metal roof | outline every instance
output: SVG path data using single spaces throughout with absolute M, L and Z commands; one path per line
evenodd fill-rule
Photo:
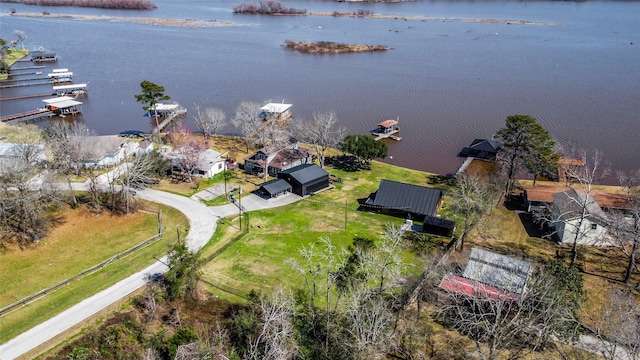
M 264 106 L 260 108 L 260 110 L 272 113 L 282 113 L 288 110 L 292 105 L 293 104 L 275 103 L 269 103 Z
M 288 175 L 302 185 L 307 183 L 323 177 L 328 178 L 328 174 L 325 170 L 318 166 L 314 164 L 303 164 L 298 166 L 288 169 L 282 171 L 278 174 Z
M 285 191 L 291 191 L 292 186 L 283 179 L 275 179 L 263 183 L 259 186 L 267 192 L 272 195 L 281 193 Z
M 495 152 L 502 147 L 500 142 L 495 140 L 481 139 L 475 139 L 472 143 L 469 147 L 469 148 L 480 151 L 493 152 Z
M 87 87 L 87 85 L 86 83 L 82 83 L 80 84 L 71 84 L 67 85 L 53 86 L 53 90 L 61 90 L 74 89 L 78 89 Z
M 382 179 L 378 189 L 370 198 L 366 200 L 366 205 L 390 209 L 400 210 L 423 215 L 435 215 L 440 200 L 444 193 L 443 190 Z
M 574 189 L 570 189 L 565 191 L 553 194 L 553 205 L 558 211 L 560 215 L 558 220 L 565 221 L 572 220 L 578 218 L 582 215 L 583 208 L 585 208 L 587 212 L 587 218 L 593 221 L 597 221 L 603 224 L 606 224 L 608 218 L 595 199 L 584 192 Z
M 168 104 L 158 103 L 151 109 L 161 111 L 174 110 L 178 108 L 180 106 L 177 104 Z
M 398 122 L 397 120 L 389 119 L 391 120 L 386 120 L 379 123 L 378 126 L 385 127 L 383 128 L 388 128 L 394 126 L 398 124 Z
M 47 75 L 49 78 L 66 77 L 71 77 L 73 76 L 73 72 L 53 72 L 55 73 L 50 73 Z
M 440 288 L 455 294 L 473 296 L 481 295 L 493 299 L 497 299 L 505 301 L 514 301 L 519 298 L 516 294 L 503 291 L 495 287 L 451 274 L 446 274 L 443 278 L 438 288 Z
M 468 262 L 463 273 L 463 277 L 502 289 L 514 293 L 522 294 L 526 286 L 533 269 L 532 265 L 528 262 L 477 248 L 472 248 L 470 253 Z

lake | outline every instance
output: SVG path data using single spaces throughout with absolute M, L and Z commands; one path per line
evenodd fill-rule
M 121 22 L 0 16 L 0 37 L 11 40 L 15 29 L 26 33 L 25 47 L 32 49 L 40 47 L 58 54 L 59 62 L 47 65 L 44 74 L 54 68 L 70 68 L 76 83 L 89 82 L 89 95 L 83 99 L 83 115 L 77 118 L 101 135 L 133 129 L 148 131 L 152 125 L 133 96 L 140 92 L 140 81 L 148 80 L 164 86 L 171 99 L 190 109 L 184 123 L 193 128 L 193 105 L 222 108 L 230 118 L 241 101 L 293 103 L 294 120 L 310 119 L 314 112 L 333 111 L 350 133 L 366 133 L 384 119 L 399 119 L 402 142 L 390 142 L 387 163 L 444 174 L 454 172 L 462 162 L 455 154 L 475 138 L 491 137 L 510 114 L 533 115 L 559 142 L 602 151 L 613 170 L 631 171 L 640 168 L 640 25 L 640 3 L 607 1 L 568 2 L 558 1 L 422 1 L 392 4 L 342 3 L 327 1 L 285 1 L 285 6 L 325 12 L 370 10 L 375 13 L 442 18 L 438 21 L 412 21 L 321 16 L 257 16 L 233 14 L 231 8 L 241 1 L 155 1 L 159 8 L 149 11 L 129 11 L 0 4 L 0 12 L 6 14 L 11 6 L 21 12 L 77 14 L 234 21 L 238 26 L 207 28 L 177 27 Z M 307 41 L 319 40 L 389 46 L 393 49 L 385 52 L 333 55 L 300 54 L 283 48 L 284 40 Z M 32 109 L 42 104 L 39 98 L 0 102 L 2 116 Z M 526 25 L 460 21 L 461 17 L 549 22 L 555 25 Z M 50 85 L 3 89 L 0 97 L 50 92 Z M 223 132 L 231 135 L 237 131 L 229 125 Z M 17 63 L 16 68 L 31 63 Z

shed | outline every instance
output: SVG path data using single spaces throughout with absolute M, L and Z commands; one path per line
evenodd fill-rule
M 258 193 L 269 198 L 273 198 L 278 196 L 292 191 L 292 186 L 288 182 L 283 179 L 274 179 L 269 181 L 268 181 L 261 184 L 259 190 L 258 188 Z
M 278 173 L 278 178 L 287 181 L 292 187 L 292 192 L 300 196 L 306 196 L 330 187 L 329 180 L 329 174 L 322 168 L 314 164 L 303 164 L 292 168 L 284 170 Z
M 455 221 L 445 219 L 437 217 L 426 215 L 423 221 L 423 226 L 422 230 L 423 232 L 437 235 L 451 237 L 455 229 L 456 224 Z
M 379 186 L 378 190 L 370 195 L 369 198 L 361 205 L 366 209 L 394 216 L 416 219 L 421 219 L 427 216 L 436 216 L 442 204 L 444 194 L 443 190 L 382 179 Z
M 468 261 L 462 276 L 465 278 L 495 287 L 516 294 L 522 294 L 525 290 L 534 267 L 528 262 L 478 248 L 472 248 L 469 257 Z

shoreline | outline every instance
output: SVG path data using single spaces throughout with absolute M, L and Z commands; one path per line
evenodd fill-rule
M 97 21 L 129 22 L 159 26 L 171 26 L 192 27 L 209 28 L 231 26 L 250 26 L 256 24 L 242 24 L 230 21 L 214 19 L 210 20 L 185 19 L 181 20 L 177 19 L 136 17 L 107 16 L 101 15 L 56 14 L 45 15 L 40 13 L 15 13 L 13 14 L 0 14 L 0 16 L 8 16 L 38 18 L 57 18 L 72 19 L 84 21 L 99 20 Z M 381 14 L 359 15 L 353 13 L 333 12 L 309 12 L 306 16 L 345 17 L 379 19 L 430 22 L 460 22 L 517 25 L 556 26 L 563 26 L 563 24 L 554 22 L 511 19 L 469 18 L 453 18 L 437 17 L 415 16 L 407 16 L 387 14 Z M 288 16 L 289 15 L 278 15 L 271 16 Z M 300 15 L 291 15 L 292 16 L 302 16 Z

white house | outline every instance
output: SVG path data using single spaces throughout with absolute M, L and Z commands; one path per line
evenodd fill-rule
M 204 177 L 209 178 L 225 170 L 225 159 L 221 158 L 221 154 L 211 149 L 208 149 L 203 152 L 199 154 L 197 166 L 196 170 L 200 176 Z
M 127 143 L 127 139 L 117 136 L 108 135 L 110 136 L 86 136 L 78 137 L 77 141 L 81 142 L 82 147 L 90 151 L 90 156 L 84 160 L 83 167 L 101 168 L 113 166 L 119 164 L 128 156 L 136 151 L 137 143 Z
M 607 245 L 605 238 L 607 232 L 606 228 L 608 224 L 608 217 L 595 200 L 583 192 L 573 189 L 553 194 L 553 202 L 551 212 L 551 218 L 550 227 L 555 229 L 557 238 L 560 243 L 573 243 L 576 238 L 576 234 L 578 234 L 578 244 L 583 245 L 602 246 Z M 584 209 L 585 214 L 581 224 L 580 222 Z

